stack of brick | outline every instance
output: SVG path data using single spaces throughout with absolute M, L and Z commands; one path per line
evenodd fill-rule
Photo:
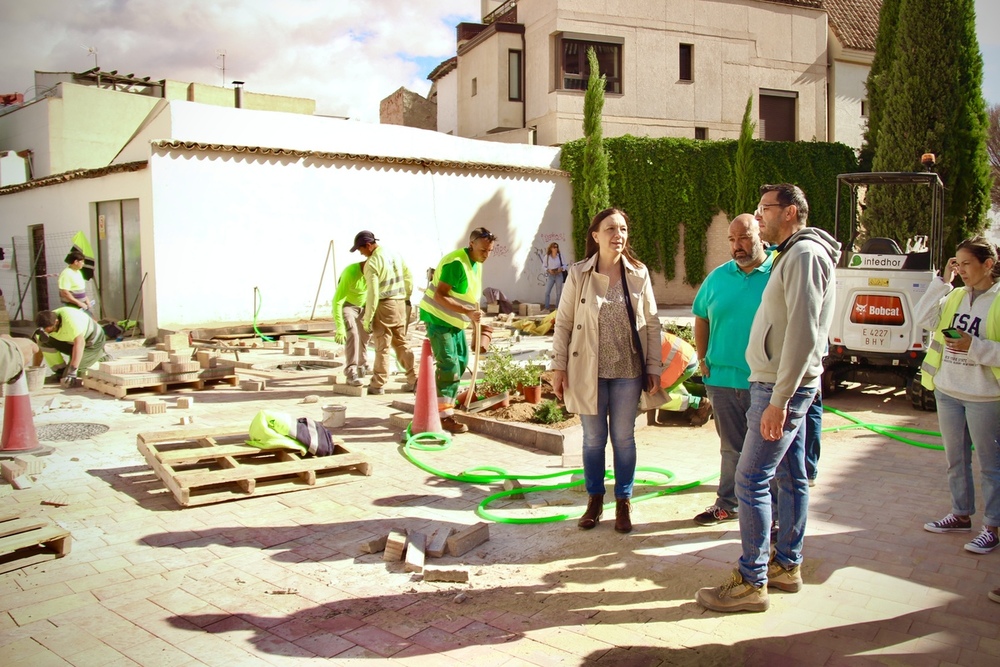
M 0 294 L 0 334 L 10 334 L 10 321 L 4 298 L 2 294 Z

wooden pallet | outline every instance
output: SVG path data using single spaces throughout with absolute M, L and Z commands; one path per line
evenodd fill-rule
M 83 377 L 83 386 L 118 399 L 137 394 L 152 393 L 161 394 L 178 389 L 189 388 L 202 391 L 208 384 L 225 383 L 231 386 L 237 386 L 240 382 L 235 374 L 207 377 L 199 377 L 197 373 L 184 373 L 186 374 L 175 375 L 173 379 L 158 381 L 151 381 L 146 384 L 127 385 L 114 383 L 97 377 Z
M 44 561 L 63 557 L 71 552 L 71 533 L 43 518 L 21 518 L 19 511 L 0 514 L 0 573 L 5 573 Z
M 324 457 L 306 457 L 289 450 L 264 450 L 244 444 L 249 435 L 244 431 L 220 428 L 199 432 L 178 430 L 139 434 L 136 445 L 157 476 L 171 492 L 178 503 L 186 507 L 331 485 L 351 481 L 351 471 L 370 476 L 372 467 L 364 456 L 351 452 L 335 441 L 335 454 Z

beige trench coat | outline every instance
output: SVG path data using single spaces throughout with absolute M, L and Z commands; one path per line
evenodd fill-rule
M 577 263 L 570 267 L 559 305 L 554 334 L 554 369 L 567 371 L 567 386 L 564 392 L 564 401 L 569 412 L 576 414 L 597 414 L 597 378 L 599 348 L 598 331 L 598 314 L 607 292 L 609 283 L 608 278 L 596 272 L 597 254 L 590 258 Z M 634 266 L 623 256 L 626 272 L 626 280 L 636 318 L 636 326 L 645 357 L 645 374 L 659 375 L 661 371 L 661 329 L 649 274 L 646 266 Z

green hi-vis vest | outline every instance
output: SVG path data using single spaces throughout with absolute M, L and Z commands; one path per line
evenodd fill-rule
M 932 335 L 930 345 L 921 367 L 921 385 L 927 389 L 933 390 L 935 385 L 933 379 L 942 362 L 944 345 L 944 338 L 942 330 L 950 326 L 960 303 L 966 291 L 963 287 L 950 292 L 946 299 L 938 325 Z M 1000 296 L 994 298 L 987 315 L 986 322 L 986 338 L 995 341 L 1000 341 Z M 1000 367 L 992 367 L 992 371 L 995 377 L 1000 381 Z
M 445 255 L 440 261 L 435 271 L 434 276 L 420 304 L 420 308 L 450 325 L 458 329 L 464 329 L 468 327 L 471 321 L 466 315 L 457 313 L 444 307 L 434 298 L 436 287 L 439 282 L 443 267 L 457 260 L 461 262 L 465 269 L 468 286 L 466 292 L 462 294 L 452 292 L 449 296 L 472 305 L 478 305 L 481 291 L 481 265 L 471 261 L 466 249 L 462 248 Z

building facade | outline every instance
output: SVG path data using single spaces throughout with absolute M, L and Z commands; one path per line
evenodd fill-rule
M 752 98 L 760 139 L 840 141 L 859 148 L 863 115 L 864 83 L 873 50 L 881 0 L 510 0 L 482 0 L 483 22 L 458 25 L 456 67 L 436 69 L 431 78 L 442 89 L 442 81 L 457 92 L 453 100 L 438 94 L 438 117 L 454 116 L 457 135 L 492 140 L 517 131 L 540 144 L 557 145 L 582 137 L 583 99 L 589 73 L 586 51 L 593 47 L 607 81 L 603 121 L 604 134 L 707 139 L 737 138 L 747 99 Z

